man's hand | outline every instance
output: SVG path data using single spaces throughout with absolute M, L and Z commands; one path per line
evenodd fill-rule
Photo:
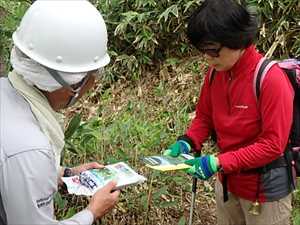
M 190 150 L 191 152 L 191 147 L 186 141 L 180 140 L 178 141 L 177 141 L 173 144 L 166 150 L 164 151 L 163 155 L 168 156 L 177 157 L 181 154 L 183 153 L 185 154 L 189 154 Z
M 90 169 L 99 169 L 104 167 L 104 166 L 96 162 L 90 162 L 92 163 L 88 163 L 80 165 L 76 167 L 71 168 L 73 175 L 78 175 L 82 172 Z
M 113 191 L 114 190 L 116 186 L 116 182 L 110 182 L 102 188 L 97 191 L 93 196 L 88 206 L 88 209 L 93 213 L 94 217 L 94 219 L 98 219 L 108 212 L 114 207 L 118 200 L 118 197 L 120 193 L 121 192 L 117 190 Z
M 191 175 L 202 180 L 206 180 L 208 179 L 215 174 L 218 170 L 219 164 L 218 160 L 215 156 L 211 155 L 206 155 L 208 156 L 204 156 L 185 161 L 185 164 L 192 166 L 191 168 L 187 169 L 187 171 L 186 172 Z
M 67 168 L 69 173 L 68 176 L 71 176 L 78 175 L 82 172 L 91 169 L 99 169 L 104 167 L 104 166 L 96 162 L 93 162 L 84 164 L 71 168 Z M 65 167 L 61 167 L 60 172 L 60 174 L 58 178 L 58 184 L 59 186 L 63 185 L 63 182 L 61 178 L 62 177 L 64 176 L 65 170 L 66 169 Z

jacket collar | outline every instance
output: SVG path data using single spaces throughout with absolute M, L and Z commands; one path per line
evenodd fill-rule
M 255 68 L 258 61 L 262 56 L 256 49 L 254 45 L 252 45 L 245 49 L 245 50 L 243 54 L 240 58 L 235 64 L 228 72 L 232 74 L 232 76 L 237 76 L 240 74 L 249 74 Z

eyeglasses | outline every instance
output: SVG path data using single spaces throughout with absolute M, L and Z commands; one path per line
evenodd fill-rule
M 216 48 L 200 48 L 199 46 L 198 50 L 199 50 L 201 54 L 211 56 L 209 57 L 213 57 L 215 58 L 220 56 L 220 54 L 219 54 L 222 48 L 223 48 L 222 44 L 220 47 Z
M 65 81 L 58 73 L 58 72 L 50 68 L 46 67 L 45 67 L 46 69 L 50 74 L 59 84 L 68 89 L 74 94 L 70 99 L 66 106 L 67 107 L 72 106 L 77 100 L 82 90 L 82 89 L 86 84 L 92 75 L 93 74 L 90 74 L 85 77 L 78 83 L 72 86 L 77 86 L 74 88 Z

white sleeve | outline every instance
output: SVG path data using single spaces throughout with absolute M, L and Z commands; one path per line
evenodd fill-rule
M 37 224 L 58 225 L 90 225 L 93 221 L 93 214 L 88 210 L 84 210 L 76 214 L 71 218 L 61 221 L 55 220 L 54 213 L 53 199 L 54 195 L 57 190 L 57 172 L 51 153 L 45 150 L 29 150 L 8 157 L 2 166 L 2 171 L 0 171 L 0 187 L 2 199 L 7 219 L 7 224 L 29 224 L 33 225 Z

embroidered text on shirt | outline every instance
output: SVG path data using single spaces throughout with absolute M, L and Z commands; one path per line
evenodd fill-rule
M 237 108 L 242 109 L 248 109 L 248 106 L 246 105 L 236 105 L 233 107 Z
M 49 205 L 50 203 L 53 199 L 54 193 L 53 193 L 47 197 L 43 198 L 40 199 L 36 201 L 37 205 L 38 208 L 42 208 L 41 207 Z

